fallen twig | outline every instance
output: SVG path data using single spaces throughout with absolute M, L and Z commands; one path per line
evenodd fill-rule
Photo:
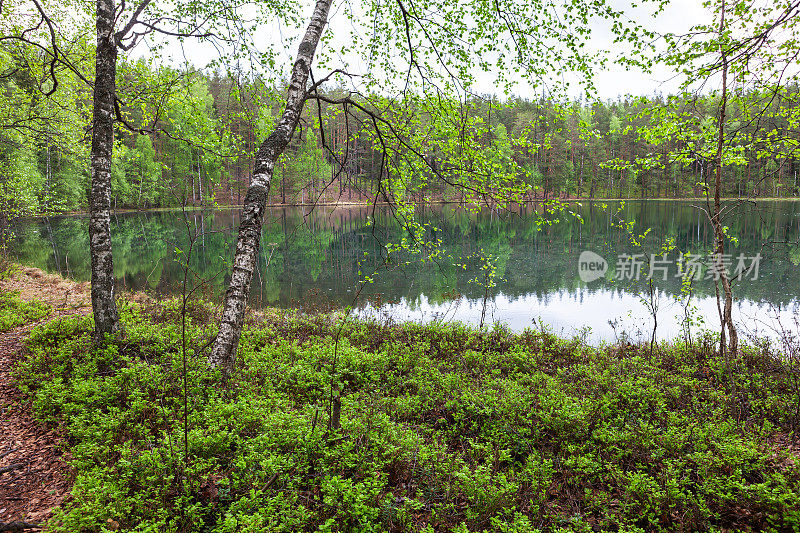
M 23 467 L 25 465 L 21 463 L 17 463 L 8 466 L 2 467 L 0 467 L 0 474 L 1 474 L 15 470 Z
M 30 523 L 22 521 L 15 521 L 6 523 L 0 522 L 0 532 L 10 532 L 23 531 L 27 529 L 41 529 L 41 525 L 38 523 Z
M 10 448 L 4 452 L 0 453 L 0 459 L 1 459 L 14 452 L 17 451 L 17 448 L 12 448 L 8 447 Z

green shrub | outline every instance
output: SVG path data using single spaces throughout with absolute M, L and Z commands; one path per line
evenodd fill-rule
M 502 330 L 483 333 L 459 326 L 349 322 L 341 328 L 333 318 L 282 313 L 262 324 L 250 324 L 241 338 L 238 368 L 225 387 L 205 365 L 203 349 L 216 332 L 199 305 L 188 319 L 186 430 L 184 434 L 184 382 L 179 319 L 172 302 L 146 311 L 134 305 L 123 311 L 128 337 L 99 346 L 91 342 L 91 318 L 62 319 L 36 328 L 28 339 L 28 356 L 16 369 L 17 380 L 43 420 L 60 426 L 68 439 L 76 472 L 74 497 L 58 511 L 50 526 L 53 531 L 88 532 L 109 530 L 111 524 L 123 531 L 255 532 L 260 531 L 481 531 L 504 532 L 565 531 L 652 531 L 791 530 L 800 527 L 800 463 L 792 451 L 775 444 L 793 431 L 792 390 L 785 374 L 763 354 L 745 352 L 737 362 L 742 371 L 725 377 L 723 360 L 676 345 L 656 350 L 593 348 L 530 331 L 516 336 Z M 341 426 L 329 426 L 335 403 L 341 402 Z
M 4 332 L 21 325 L 42 319 L 50 314 L 50 307 L 46 304 L 37 300 L 27 301 L 22 300 L 16 292 L 10 292 L 0 291 L 0 332 Z

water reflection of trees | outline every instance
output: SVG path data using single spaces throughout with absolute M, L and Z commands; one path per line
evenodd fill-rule
M 538 228 L 531 208 L 503 214 L 487 211 L 475 214 L 445 205 L 419 215 L 432 224 L 444 247 L 441 262 L 421 264 L 417 259 L 405 255 L 385 265 L 381 248 L 386 242 L 397 242 L 403 231 L 387 210 L 364 208 L 339 209 L 318 208 L 311 213 L 298 209 L 276 209 L 269 212 L 263 228 L 259 273 L 255 278 L 252 299 L 254 305 L 299 305 L 312 292 L 338 305 L 350 304 L 361 272 L 379 272 L 362 294 L 366 297 L 381 295 L 385 301 L 404 298 L 413 304 L 424 295 L 430 303 L 441 303 L 458 293 L 470 298 L 481 298 L 483 289 L 471 282 L 480 266 L 479 251 L 496 258 L 498 280 L 496 290 L 511 298 L 532 294 L 543 297 L 555 290 L 637 290 L 637 285 L 630 286 L 602 279 L 587 286 L 577 277 L 577 256 L 586 248 L 604 255 L 613 269 L 617 253 L 633 253 L 624 234 L 613 227 L 609 210 L 587 205 L 571 208 L 579 217 L 563 214 L 558 222 Z M 737 285 L 736 297 L 784 305 L 796 297 L 800 284 L 796 271 L 800 258 L 800 204 L 787 202 L 750 205 L 726 222 L 739 244 L 730 247 L 732 255 L 763 253 L 759 280 Z M 180 266 L 174 261 L 176 248 L 184 250 L 189 240 L 179 212 L 151 212 L 121 215 L 113 218 L 115 270 L 120 284 L 126 288 L 167 293 L 179 290 Z M 87 220 L 76 216 L 16 222 L 13 253 L 25 263 L 85 281 L 89 276 Z M 702 215 L 688 203 L 646 201 L 628 203 L 620 216 L 634 222 L 637 233 L 652 227 L 649 239 L 654 244 L 673 236 L 680 251 L 704 254 L 712 232 Z M 187 215 L 200 234 L 198 251 L 189 259 L 193 269 L 211 279 L 233 254 L 231 230 L 237 223 L 235 212 L 221 211 L 211 213 L 191 212 Z M 671 276 L 667 281 L 658 280 L 657 285 L 668 294 L 680 293 L 680 279 Z M 209 296 L 220 296 L 228 280 L 217 275 L 209 286 Z M 711 281 L 696 284 L 698 295 L 714 294 Z M 468 264 L 466 269 L 454 266 L 456 262 Z M 782 243 L 775 246 L 763 246 L 772 241 Z

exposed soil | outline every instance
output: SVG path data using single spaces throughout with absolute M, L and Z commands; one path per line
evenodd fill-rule
M 13 530 L 17 527 L 39 523 L 48 518 L 54 508 L 61 504 L 70 493 L 72 477 L 68 464 L 69 455 L 63 451 L 62 441 L 57 431 L 46 427 L 34 420 L 29 403 L 24 402 L 13 382 L 10 370 L 22 353 L 24 340 L 36 323 L 30 323 L 0 334 L 0 531 Z M 88 284 L 72 282 L 34 268 L 20 267 L 11 277 L 0 281 L 0 289 L 19 292 L 23 299 L 30 300 L 35 298 L 50 305 L 53 311 L 45 320 L 76 314 L 86 315 L 91 311 Z
M 55 316 L 64 316 L 81 312 L 86 315 L 91 308 L 90 297 L 90 287 L 88 282 L 80 283 L 65 279 L 57 275 L 47 273 L 37 268 L 19 266 L 10 277 L 0 280 L 0 290 L 18 292 L 23 300 L 37 299 L 44 302 L 53 307 Z

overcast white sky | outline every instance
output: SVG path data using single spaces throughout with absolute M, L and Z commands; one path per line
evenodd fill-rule
M 609 70 L 598 73 L 595 81 L 600 98 L 614 98 L 618 95 L 632 94 L 637 95 L 651 95 L 657 92 L 668 94 L 677 90 L 680 82 L 671 71 L 665 68 L 658 69 L 654 75 L 646 75 L 639 72 L 630 72 L 619 66 L 613 66 Z M 709 22 L 710 13 L 702 7 L 702 0 L 672 0 L 663 12 L 655 20 L 652 15 L 652 9 L 632 8 L 631 3 L 619 0 L 612 0 L 612 5 L 617 9 L 624 10 L 631 19 L 640 23 L 647 28 L 662 33 L 685 33 L 694 25 Z M 602 46 L 613 41 L 609 28 L 597 25 L 592 32 L 592 40 L 595 46 Z
M 596 71 L 594 80 L 598 95 L 602 99 L 615 99 L 619 96 L 629 95 L 652 95 L 656 93 L 670 94 L 678 91 L 682 79 L 676 77 L 675 72 L 665 67 L 656 68 L 654 73 L 648 74 L 636 71 L 630 71 L 619 65 L 609 64 L 608 69 Z M 662 13 L 654 17 L 654 9 L 650 7 L 632 7 L 632 2 L 620 0 L 609 0 L 614 9 L 624 11 L 630 19 L 651 30 L 661 33 L 687 33 L 692 26 L 710 21 L 711 14 L 702 5 L 702 0 L 672 0 Z M 592 35 L 590 44 L 594 49 L 607 51 L 613 54 L 624 54 L 628 51 L 620 45 L 613 43 L 614 37 L 609 26 L 598 22 L 592 28 Z
M 657 93 L 669 94 L 675 92 L 678 88 L 679 81 L 670 70 L 662 68 L 653 74 L 644 74 L 640 72 L 626 71 L 622 66 L 610 65 L 608 70 L 596 72 L 595 84 L 599 97 L 603 99 L 613 99 L 621 95 L 650 95 Z M 653 18 L 653 8 L 632 7 L 631 2 L 620 0 L 609 0 L 614 8 L 625 11 L 630 19 L 661 33 L 673 32 L 680 33 L 687 32 L 692 25 L 709 22 L 710 14 L 703 8 L 701 0 L 672 0 L 663 13 Z M 286 65 L 291 65 L 297 44 L 283 45 L 287 30 L 278 28 L 275 24 L 265 24 L 256 37 L 263 43 L 271 42 Z M 175 47 L 172 53 L 175 60 L 180 61 L 185 58 L 196 66 L 202 67 L 218 53 L 208 46 L 189 42 L 182 50 Z M 592 28 L 591 47 L 600 50 L 607 50 L 612 47 L 611 53 L 625 53 L 625 50 L 613 44 L 613 36 L 609 27 L 598 23 Z M 478 76 L 477 88 L 479 93 L 488 94 L 498 93 L 490 78 L 485 76 Z M 533 91 L 524 85 L 520 85 L 515 93 L 525 97 L 534 97 Z M 335 10 L 331 16 L 333 21 L 328 31 L 332 28 L 336 29 L 337 20 Z M 308 3 L 307 8 L 310 12 L 312 5 Z M 334 5 L 342 5 L 342 1 L 338 1 Z M 346 37 L 348 32 L 340 32 Z M 336 36 L 333 41 L 334 47 L 336 43 Z

